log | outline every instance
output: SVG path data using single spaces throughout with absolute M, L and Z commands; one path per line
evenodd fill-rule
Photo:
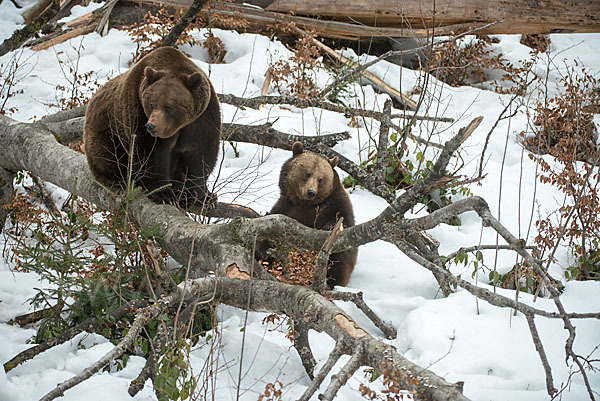
M 506 0 L 498 2 L 483 0 L 449 0 L 442 2 L 431 0 L 405 0 L 401 2 L 394 0 L 383 0 L 375 2 L 368 0 L 315 0 L 310 2 L 299 0 L 277 0 L 267 6 L 265 10 L 282 13 L 292 13 L 299 16 L 318 16 L 339 21 L 355 21 L 368 26 L 401 27 L 407 23 L 414 28 L 424 28 L 436 26 L 440 24 L 444 26 L 469 23 L 488 23 L 501 19 L 501 23 L 484 32 L 488 34 L 535 34 L 600 32 L 600 1 L 578 0 Z
M 426 37 L 432 34 L 445 36 L 481 26 L 499 20 L 503 22 L 483 30 L 483 34 L 531 34 L 600 32 L 600 1 L 572 0 L 508 0 L 500 2 L 489 2 L 485 0 L 448 0 L 444 2 L 410 0 L 399 3 L 394 0 L 373 1 L 367 0 L 318 0 L 314 1 L 282 0 L 267 2 L 259 0 L 251 0 L 244 3 L 265 6 L 264 10 L 237 4 L 213 2 L 211 8 L 198 14 L 204 17 L 208 12 L 216 14 L 242 17 L 261 25 L 285 21 L 295 23 L 299 28 L 315 30 L 318 36 L 335 39 L 356 39 L 399 37 Z M 193 0 L 164 0 L 167 5 L 180 9 L 188 9 Z M 138 3 L 153 4 L 151 0 L 131 0 Z
M 37 51 L 44 50 L 73 38 L 90 33 L 94 31 L 94 26 L 90 25 L 82 27 L 67 31 L 49 40 L 44 41 L 31 47 L 32 50 Z
M 244 18 L 248 23 L 244 31 L 256 33 L 276 33 L 281 36 L 290 36 L 289 24 L 293 23 L 297 27 L 315 32 L 318 37 L 336 40 L 369 42 L 372 47 L 376 41 L 385 47 L 389 38 L 424 38 L 434 36 L 449 36 L 485 26 L 479 34 L 531 34 L 600 32 L 600 1 L 532 0 L 526 2 L 511 0 L 492 4 L 482 0 L 450 0 L 434 9 L 434 1 L 424 2 L 413 0 L 402 3 L 402 10 L 398 10 L 398 4 L 389 0 L 372 3 L 365 0 L 349 0 L 342 3 L 337 0 L 319 0 L 312 2 L 289 0 L 273 2 L 255 0 L 248 3 L 266 6 L 265 10 L 252 6 L 215 1 L 197 14 L 204 19 L 214 15 L 239 19 Z M 114 15 L 130 15 L 114 22 L 116 27 L 121 27 L 141 18 L 141 13 L 131 13 L 131 9 L 140 5 L 149 8 L 157 8 L 155 0 L 131 0 L 118 2 Z M 193 0 L 165 0 L 164 4 L 176 10 L 188 10 Z M 211 26 L 230 29 L 226 22 L 211 18 Z M 76 33 L 57 32 L 53 34 L 67 41 Z M 80 34 L 87 33 L 87 29 L 76 32 Z M 501 21 L 494 25 L 486 26 L 495 21 Z M 90 14 L 82 18 L 90 18 Z

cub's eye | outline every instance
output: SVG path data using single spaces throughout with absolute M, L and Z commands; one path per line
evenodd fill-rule
M 320 183 L 324 182 L 323 181 L 323 178 L 319 178 L 318 181 Z
M 310 173 L 305 173 L 305 177 L 307 178 L 309 178 L 313 175 Z

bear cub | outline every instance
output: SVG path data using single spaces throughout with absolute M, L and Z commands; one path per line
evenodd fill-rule
M 296 141 L 292 146 L 293 157 L 285 162 L 281 169 L 279 182 L 280 192 L 280 197 L 268 214 L 283 214 L 296 220 L 306 226 L 322 230 L 331 230 L 340 217 L 344 218 L 343 223 L 344 227 L 349 227 L 355 224 L 352 206 L 346 190 L 342 186 L 338 175 L 334 168 L 339 161 L 339 157 L 329 158 L 304 150 L 302 143 Z M 336 285 L 346 286 L 356 263 L 357 249 L 351 249 L 343 252 L 331 254 L 329 261 L 329 269 L 327 273 L 327 283 L 331 289 Z M 258 244 L 258 257 L 264 256 L 265 244 Z
M 206 180 L 217 163 L 221 133 L 220 105 L 213 87 L 205 73 L 180 51 L 170 47 L 163 47 L 155 50 L 144 57 L 128 71 L 110 80 L 97 91 L 87 106 L 84 129 L 84 147 L 90 170 L 97 181 L 110 188 L 124 188 L 128 178 L 128 162 L 132 165 L 131 177 L 149 193 L 154 202 L 175 202 L 184 207 L 203 202 L 213 203 L 217 198 L 207 190 Z

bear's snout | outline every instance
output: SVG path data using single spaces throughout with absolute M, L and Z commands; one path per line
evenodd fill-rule
M 311 189 L 309 189 L 306 194 L 306 197 L 309 199 L 313 199 L 316 195 L 316 191 L 315 191 Z
M 155 136 L 155 125 L 150 122 L 148 122 L 145 126 L 146 130 L 153 136 Z

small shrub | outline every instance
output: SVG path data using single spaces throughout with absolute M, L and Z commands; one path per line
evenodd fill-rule
M 173 401 L 189 399 L 196 389 L 198 382 L 196 378 L 192 375 L 188 375 L 189 368 L 187 363 L 190 347 L 186 342 L 182 341 L 167 348 L 159 362 L 157 368 L 156 376 L 154 380 L 155 392 L 159 401 Z
M 87 104 L 93 95 L 101 85 L 97 74 L 93 71 L 89 71 L 85 73 L 80 72 L 79 65 L 81 54 L 84 49 L 82 40 L 77 47 L 71 47 L 74 52 L 74 58 L 62 52 L 56 54 L 59 68 L 67 84 L 55 85 L 55 103 L 47 103 L 44 105 L 61 110 L 66 110 Z
M 9 99 L 24 93 L 24 89 L 19 87 L 19 82 L 29 74 L 31 70 L 26 71 L 27 64 L 27 60 L 22 60 L 23 51 L 20 51 L 6 61 L 0 64 L 0 115 L 11 115 L 19 110 L 13 106 L 9 106 Z
M 418 378 L 407 377 L 406 373 L 400 369 L 394 369 L 391 362 L 382 362 L 379 369 L 367 369 L 366 372 L 370 375 L 371 381 L 377 380 L 381 376 L 384 388 L 379 392 L 369 389 L 369 387 L 363 384 L 359 385 L 359 390 L 363 398 L 372 401 L 408 401 L 416 399 L 416 395 L 404 389 L 399 383 L 401 381 L 408 381 L 416 386 L 419 382 Z
M 269 383 L 265 385 L 265 389 L 263 393 L 258 396 L 257 401 L 281 401 L 283 394 L 283 385 L 280 381 L 276 381 L 273 383 Z
M 522 34 L 521 36 L 520 43 L 531 48 L 536 52 L 545 53 L 550 43 L 550 39 L 548 35 L 542 34 Z
M 434 48 L 428 64 L 426 68 L 437 78 L 452 86 L 460 86 L 475 83 L 480 83 L 486 81 L 486 70 L 505 70 L 507 66 L 506 60 L 499 54 L 495 54 L 493 49 L 489 47 L 495 41 L 486 36 L 481 36 L 457 41 L 450 41 Z
M 220 38 L 213 35 L 211 31 L 205 35 L 206 39 L 202 42 L 202 46 L 207 49 L 209 57 L 209 63 L 223 63 L 227 52 L 223 43 Z
M 312 40 L 312 35 L 306 35 L 296 41 L 293 55 L 288 59 L 281 59 L 270 64 L 272 83 L 277 91 L 282 95 L 287 95 L 296 96 L 304 99 L 313 97 L 319 92 L 315 80 L 315 70 L 320 66 L 319 56 L 320 52 Z
M 580 279 L 599 278 L 600 264 L 598 243 L 600 242 L 600 219 L 598 212 L 600 205 L 600 197 L 598 191 L 600 180 L 598 168 L 600 160 L 600 150 L 597 144 L 597 133 L 592 114 L 588 111 L 587 106 L 599 103 L 596 91 L 598 80 L 584 71 L 578 75 L 572 70 L 561 79 L 564 89 L 562 94 L 548 100 L 547 104 L 538 104 L 534 111 L 533 119 L 536 129 L 534 137 L 524 138 L 523 143 L 533 153 L 528 156 L 539 164 L 541 171 L 539 178 L 542 183 L 553 185 L 565 195 L 566 202 L 556 211 L 559 224 L 550 216 L 539 219 L 536 223 L 538 234 L 535 239 L 539 254 L 552 258 L 554 250 L 563 239 L 569 246 L 577 263 L 567 269 L 566 277 Z M 547 163 L 540 154 L 548 153 L 554 157 L 555 164 Z

